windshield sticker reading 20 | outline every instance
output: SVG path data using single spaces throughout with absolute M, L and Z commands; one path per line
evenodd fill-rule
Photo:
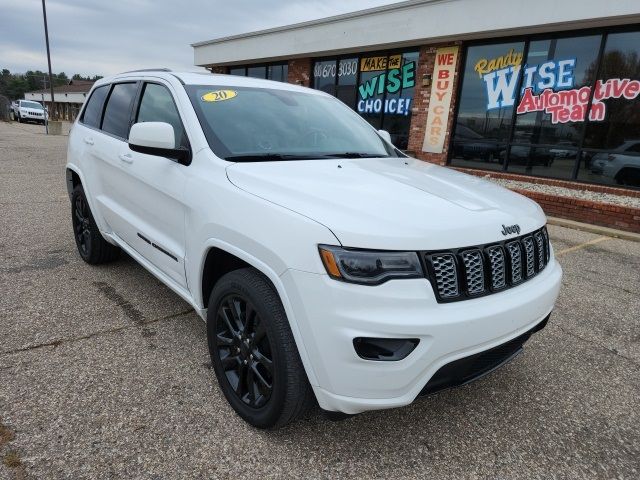
M 229 100 L 237 96 L 237 92 L 233 90 L 219 90 L 215 91 L 211 91 L 201 96 L 202 101 L 207 102 L 217 102 L 222 101 Z

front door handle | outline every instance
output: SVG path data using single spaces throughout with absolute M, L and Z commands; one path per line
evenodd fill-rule
M 129 164 L 133 163 L 133 158 L 131 154 L 127 153 L 125 154 L 120 154 L 119 156 L 120 160 L 124 162 Z
M 94 140 L 90 137 L 85 137 L 84 140 L 85 143 L 89 145 L 93 145 L 94 144 Z

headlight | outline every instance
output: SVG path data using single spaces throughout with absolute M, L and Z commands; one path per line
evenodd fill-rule
M 391 279 L 406 278 L 424 278 L 423 271 L 416 252 L 404 252 L 345 249 L 341 247 L 320 245 L 319 250 L 321 258 L 327 272 L 332 278 L 349 282 L 370 285 L 377 285 Z

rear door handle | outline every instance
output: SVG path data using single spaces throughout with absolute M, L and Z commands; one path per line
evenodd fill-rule
M 85 143 L 89 145 L 93 145 L 94 144 L 94 140 L 93 139 L 89 137 L 85 137 L 84 140 Z
M 125 154 L 120 154 L 119 156 L 120 160 L 124 162 L 129 164 L 133 163 L 133 158 L 131 154 L 127 153 Z

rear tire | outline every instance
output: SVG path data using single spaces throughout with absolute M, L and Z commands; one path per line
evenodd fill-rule
M 273 286 L 264 275 L 251 268 L 245 268 L 225 274 L 216 284 L 211 293 L 207 317 L 208 344 L 212 364 L 223 394 L 237 414 L 254 427 L 265 429 L 279 428 L 299 418 L 313 405 L 314 397 L 305 372 L 281 301 Z
M 72 220 L 74 235 L 79 254 L 84 261 L 90 264 L 100 264 L 110 262 L 118 258 L 120 253 L 120 248 L 111 244 L 104 239 L 97 226 L 91 212 L 83 189 L 81 185 L 77 185 L 72 192 L 71 205 Z

